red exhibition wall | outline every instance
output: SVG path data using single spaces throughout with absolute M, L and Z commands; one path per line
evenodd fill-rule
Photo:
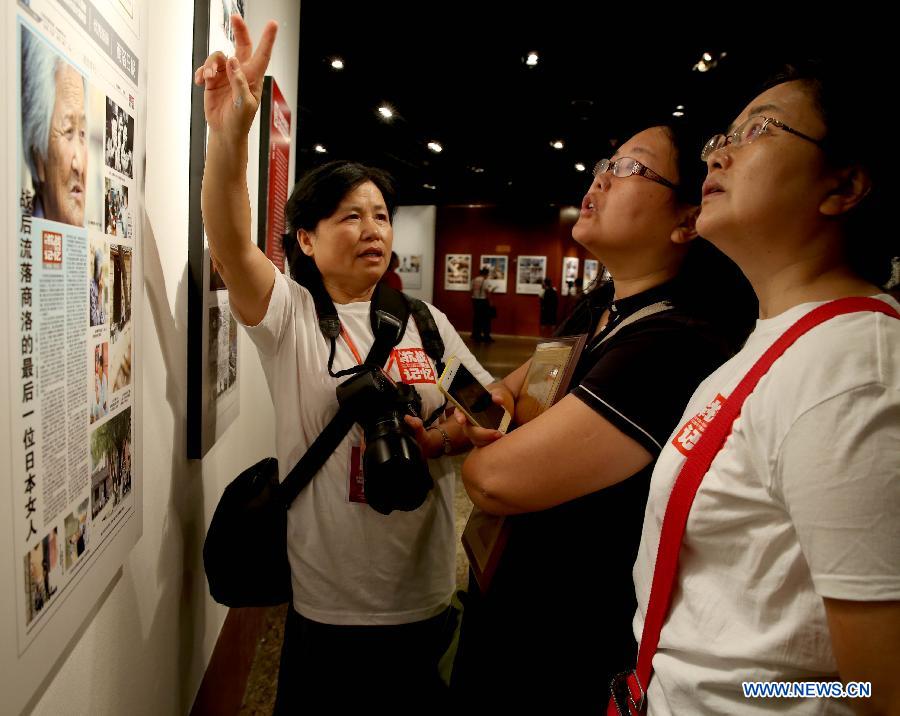
M 556 289 L 560 290 L 563 257 L 579 257 L 579 283 L 583 274 L 585 258 L 590 258 L 589 254 L 571 238 L 571 230 L 577 217 L 577 211 L 571 208 L 562 209 L 556 206 L 506 207 L 486 206 L 438 206 L 435 231 L 435 253 L 434 304 L 446 313 L 457 330 L 470 331 L 472 327 L 471 291 L 446 291 L 443 284 L 446 254 L 472 254 L 472 278 L 477 274 L 481 255 L 505 255 L 509 257 L 507 293 L 492 293 L 491 300 L 498 313 L 492 324 L 492 333 L 535 336 L 539 335 L 539 299 L 537 295 L 516 295 L 516 260 L 519 255 L 547 257 L 547 274 Z M 560 296 L 559 319 L 563 318 L 574 303 L 574 298 Z

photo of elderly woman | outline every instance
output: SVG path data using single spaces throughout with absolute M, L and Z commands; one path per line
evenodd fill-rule
M 23 161 L 22 192 L 32 216 L 75 226 L 84 226 L 88 163 L 86 99 L 88 93 L 86 77 L 38 36 L 23 26 L 21 32 L 21 136 Z

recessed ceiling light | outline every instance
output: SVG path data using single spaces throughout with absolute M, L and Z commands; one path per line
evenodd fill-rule
M 327 152 L 327 150 L 324 145 L 320 144 L 315 144 L 314 147 L 314 151 L 317 153 L 323 154 Z
M 685 113 L 683 111 L 679 111 L 677 110 L 672 113 L 672 116 L 677 117 L 683 117 Z
M 682 111 L 686 108 L 682 105 L 678 105 L 677 107 L 676 105 L 676 110 L 681 111 Z
M 720 60 L 724 58 L 727 54 L 726 52 L 720 52 L 716 58 L 710 52 L 704 52 L 700 60 L 693 66 L 693 70 L 701 72 L 706 72 L 715 68 Z
M 431 190 L 436 190 L 436 186 L 431 184 L 425 183 L 424 185 L 423 183 L 423 188 Z
M 583 163 L 579 162 L 574 165 L 576 170 L 580 172 L 584 172 L 586 170 L 586 166 Z
M 386 105 L 381 105 L 378 109 L 379 114 L 385 119 L 391 119 L 394 115 L 393 111 L 390 107 Z
M 484 168 L 476 166 L 473 166 L 469 168 L 475 173 L 479 174 L 485 172 Z
M 562 140 L 558 139 L 557 140 L 551 141 L 550 145 L 555 149 L 560 150 L 564 148 L 564 143 Z
M 339 57 L 334 57 L 331 61 L 331 67 L 336 70 L 340 70 L 344 69 L 344 61 Z
M 437 153 L 442 152 L 443 148 L 441 144 L 435 141 L 431 141 L 426 145 L 432 152 Z
M 525 64 L 530 67 L 537 66 L 539 59 L 538 53 L 536 51 L 532 51 L 527 54 L 527 56 L 525 60 Z

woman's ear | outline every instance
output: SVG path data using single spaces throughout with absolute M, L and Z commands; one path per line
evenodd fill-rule
M 826 195 L 819 208 L 820 212 L 826 216 L 838 216 L 846 213 L 859 204 L 871 190 L 872 182 L 868 172 L 858 166 L 853 166 L 838 172 L 836 186 Z
M 303 253 L 308 256 L 312 257 L 314 254 L 314 247 L 312 235 L 304 229 L 300 228 L 297 232 L 297 241 Z
M 696 228 L 696 221 L 700 211 L 700 207 L 696 206 L 691 206 L 683 210 L 680 223 L 673 230 L 669 240 L 676 244 L 686 244 L 698 236 Z

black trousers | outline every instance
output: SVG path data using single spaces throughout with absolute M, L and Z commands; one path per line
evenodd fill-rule
M 287 615 L 274 714 L 278 716 L 326 713 L 342 714 L 357 708 L 376 713 L 401 714 L 449 714 L 448 691 L 438 672 L 438 662 L 449 644 L 455 623 L 449 609 L 428 620 L 393 626 L 343 626 L 322 624 L 303 617 L 290 607 Z
M 473 310 L 473 324 L 472 337 L 473 341 L 480 341 L 490 339 L 491 324 L 490 305 L 488 299 L 476 299 L 472 298 Z

